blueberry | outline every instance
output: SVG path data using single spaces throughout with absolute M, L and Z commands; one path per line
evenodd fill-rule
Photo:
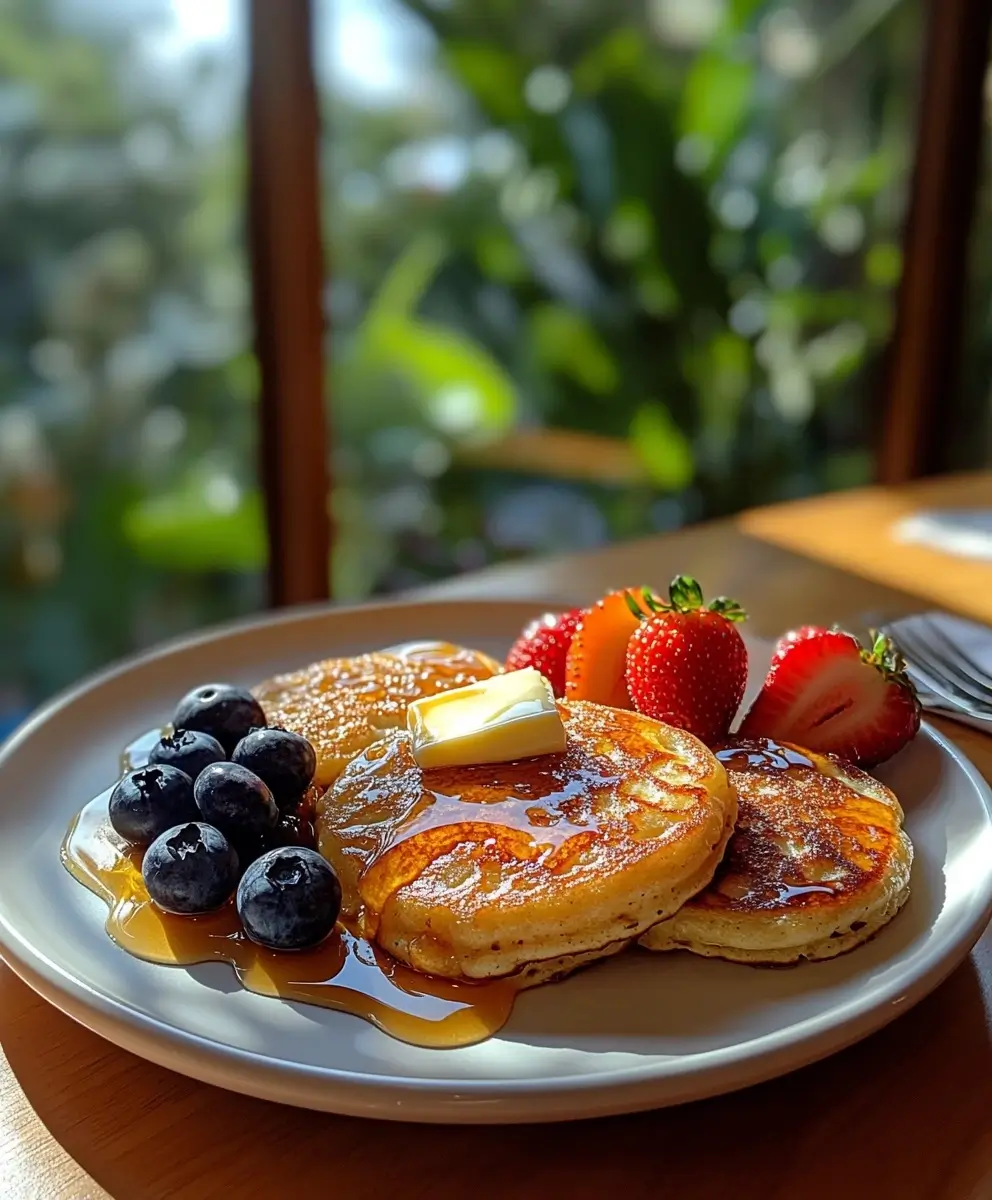
M 299 734 L 280 729 L 255 729 L 239 742 L 232 752 L 231 760 L 250 769 L 268 785 L 280 807 L 295 803 L 312 781 L 316 767 L 316 754 L 310 742 Z
M 223 747 L 215 738 L 199 730 L 178 729 L 173 734 L 165 735 L 152 747 L 148 757 L 149 763 L 170 765 L 182 770 L 194 780 L 208 765 L 225 760 L 227 756 Z
M 262 833 L 233 831 L 229 834 L 228 839 L 238 855 L 239 865 L 239 878 L 251 863 L 269 850 L 277 843 L 272 840 L 275 830 Z
M 331 931 L 339 913 L 341 902 L 341 887 L 337 876 L 328 862 L 317 852 L 305 847 L 271 849 L 251 864 L 245 872 L 237 889 L 236 904 L 245 931 L 252 940 L 266 947 L 283 950 L 301 949 L 316 945 Z
M 130 772 L 123 777 L 112 790 L 109 800 L 109 819 L 115 831 L 130 842 L 138 844 L 148 844 L 166 830 L 178 824 L 197 818 L 199 814 L 195 803 L 191 778 L 177 767 L 166 765 L 150 765 Z
M 254 728 L 266 726 L 266 718 L 261 706 L 248 690 L 221 683 L 211 683 L 195 688 L 182 698 L 176 708 L 172 723 L 176 729 L 198 730 L 217 738 L 227 754 Z
M 308 788 L 302 795 L 298 795 L 289 801 L 279 804 L 282 819 L 295 818 L 312 823 L 315 817 L 315 807 L 316 794 L 314 788 Z
M 194 797 L 202 819 L 216 826 L 229 836 L 239 835 L 260 834 L 274 828 L 279 821 L 279 811 L 269 787 L 249 769 L 234 763 L 223 762 L 210 765 L 198 776 L 194 786 Z
M 163 832 L 149 847 L 142 862 L 142 874 L 150 896 L 159 907 L 173 913 L 188 914 L 208 912 L 221 906 L 233 894 L 238 878 L 238 861 L 236 853 L 222 833 L 211 825 L 191 821 Z
M 312 824 L 308 818 L 298 814 L 284 814 L 283 814 L 275 830 L 267 836 L 271 847 L 280 846 L 284 847 L 299 846 L 316 848 L 316 835 Z
M 238 855 L 240 869 L 242 873 L 261 855 L 275 848 L 300 847 L 316 848 L 316 836 L 311 822 L 308 818 L 295 814 L 288 815 L 283 813 L 276 827 L 261 833 L 233 831 L 228 834 L 228 838 Z

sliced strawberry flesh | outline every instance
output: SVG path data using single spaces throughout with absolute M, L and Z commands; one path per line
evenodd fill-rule
M 919 714 L 913 693 L 864 658 L 856 639 L 839 631 L 810 631 L 809 636 L 782 641 L 762 690 L 742 724 L 740 732 L 744 737 L 763 736 L 792 742 L 812 750 L 837 754 L 868 766 L 887 757 L 915 731 Z

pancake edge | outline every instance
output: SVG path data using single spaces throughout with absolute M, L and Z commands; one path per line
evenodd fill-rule
M 674 933 L 678 914 L 650 930 L 640 939 L 639 944 L 648 951 L 664 953 L 681 950 L 704 957 L 721 958 L 731 962 L 754 966 L 798 964 L 803 961 L 824 961 L 847 953 L 876 936 L 899 912 L 910 896 L 910 873 L 914 851 L 906 831 L 900 830 L 905 852 L 905 876 L 900 887 L 890 894 L 883 894 L 882 902 L 851 917 L 825 937 L 804 943 L 759 949 L 703 942 L 697 939 L 680 939 Z M 860 924 L 856 931 L 852 924 Z

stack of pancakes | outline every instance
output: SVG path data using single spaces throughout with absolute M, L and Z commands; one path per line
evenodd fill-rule
M 671 918 L 654 926 L 640 942 L 653 950 L 686 949 L 698 954 L 754 963 L 784 963 L 833 957 L 867 940 L 894 916 L 908 897 L 913 849 L 902 827 L 903 811 L 891 790 L 858 768 L 791 745 L 760 739 L 734 742 L 716 752 L 738 797 L 739 813 L 733 837 L 710 885 L 694 897 Z
M 505 764 L 424 770 L 415 763 L 405 725 L 406 708 L 415 698 L 486 678 L 502 668 L 485 654 L 442 643 L 420 643 L 357 657 L 336 659 L 263 683 L 256 691 L 271 723 L 307 735 L 318 753 L 317 784 L 327 789 L 318 805 L 318 845 L 342 878 L 345 919 L 401 961 L 430 975 L 475 980 L 512 977 L 522 986 L 534 985 L 616 952 L 635 941 L 653 950 L 682 949 L 743 962 L 778 963 L 835 956 L 867 939 L 891 918 L 907 898 L 912 851 L 897 798 L 885 786 L 855 768 L 791 747 L 763 741 L 735 742 L 713 753 L 695 737 L 637 713 L 581 701 L 558 705 L 568 734 L 566 752 Z

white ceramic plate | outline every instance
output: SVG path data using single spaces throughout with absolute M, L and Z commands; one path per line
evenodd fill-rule
M 398 1042 L 351 1016 L 247 994 L 222 963 L 184 969 L 146 964 L 118 949 L 104 934 L 105 905 L 70 878 L 57 861 L 60 843 L 72 813 L 114 779 L 118 752 L 130 738 L 163 721 L 186 688 L 212 677 L 247 683 L 327 654 L 346 653 L 417 637 L 442 637 L 501 653 L 536 605 L 459 602 L 293 613 L 185 641 L 113 669 L 54 701 L 27 723 L 0 752 L 0 948 L 8 963 L 43 996 L 85 1025 L 141 1056 L 208 1082 L 269 1099 L 349 1114 L 420 1121 L 493 1122 L 550 1120 L 614 1113 L 677 1103 L 744 1086 L 791 1070 L 844 1047 L 888 1022 L 932 990 L 966 955 L 992 913 L 992 825 L 989 790 L 969 762 L 930 728 L 879 773 L 900 795 L 916 850 L 911 901 L 897 919 L 872 942 L 846 957 L 788 970 L 761 970 L 678 954 L 660 956 L 632 951 L 561 982 L 522 994 L 508 1025 L 485 1044 L 454 1050 L 421 1049 Z

